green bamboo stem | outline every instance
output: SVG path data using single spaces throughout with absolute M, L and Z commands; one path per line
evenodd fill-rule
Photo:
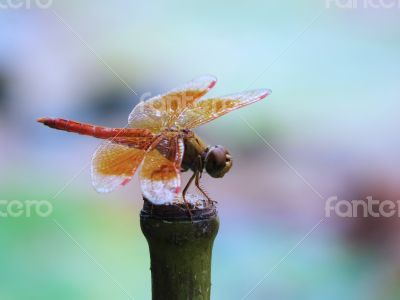
M 177 300 L 183 299 L 209 300 L 211 289 L 211 260 L 213 243 L 219 229 L 219 219 L 215 206 L 192 210 L 192 219 L 184 206 L 153 206 L 146 199 L 141 215 L 141 228 L 148 242 L 150 252 L 152 283 L 152 300 L 168 299 Z

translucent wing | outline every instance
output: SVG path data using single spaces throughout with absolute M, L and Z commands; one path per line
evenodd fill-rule
M 170 203 L 179 198 L 181 191 L 181 181 L 180 172 L 184 149 L 183 140 L 175 135 L 170 135 L 172 136 L 162 138 L 156 148 L 153 149 L 147 152 L 141 169 L 140 178 L 142 192 L 145 198 L 157 205 Z
M 203 99 L 195 103 L 192 108 L 187 108 L 178 119 L 176 123 L 181 128 L 191 129 L 211 121 L 232 111 L 247 105 L 254 103 L 263 99 L 270 95 L 271 91 L 266 89 L 249 91 L 218 98 Z
M 201 76 L 165 94 L 157 96 L 144 102 L 139 103 L 133 110 L 129 117 L 129 127 L 134 128 L 145 128 L 150 130 L 154 133 L 160 133 L 162 129 L 172 127 L 179 116 L 185 108 L 192 106 L 195 101 L 206 94 L 210 89 L 214 87 L 217 81 L 215 77 L 211 76 Z
M 91 172 L 93 185 L 97 191 L 104 193 L 114 191 L 117 187 L 126 185 L 131 179 L 139 166 L 143 160 L 147 150 L 148 144 L 142 146 L 142 150 L 137 143 L 136 148 L 121 144 L 116 144 L 112 142 L 107 142 L 99 147 L 92 157 L 92 168 Z

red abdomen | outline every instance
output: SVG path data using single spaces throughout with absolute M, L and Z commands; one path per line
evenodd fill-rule
M 108 139 L 118 137 L 148 137 L 153 135 L 149 130 L 145 129 L 123 128 L 110 128 L 88 124 L 78 122 L 59 118 L 42 118 L 37 121 L 42 123 L 48 127 L 69 132 L 78 133 L 78 134 L 90 136 L 102 139 Z

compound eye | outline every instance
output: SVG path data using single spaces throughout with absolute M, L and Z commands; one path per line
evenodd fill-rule
M 213 147 L 209 150 L 205 160 L 205 167 L 208 174 L 213 177 L 218 178 L 223 177 L 229 170 L 232 164 L 231 159 L 229 153 L 224 147 L 220 146 L 216 146 L 214 147 Z

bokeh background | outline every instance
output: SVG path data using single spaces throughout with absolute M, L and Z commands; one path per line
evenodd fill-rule
M 220 80 L 211 96 L 264 87 L 274 91 L 268 100 L 235 112 L 197 130 L 208 143 L 225 145 L 234 156 L 235 167 L 223 180 L 203 179 L 207 190 L 219 203 L 221 228 L 214 247 L 212 299 L 319 299 L 400 299 L 400 243 L 398 218 L 325 218 L 325 201 L 333 195 L 345 200 L 362 199 L 370 195 L 377 199 L 400 200 L 399 163 L 400 7 L 343 9 L 331 1 L 330 9 L 324 0 L 290 1 L 255 0 L 247 1 L 62 1 L 54 0 L 49 9 L 39 9 L 33 0 L 31 8 L 0 8 L 0 200 L 47 200 L 53 204 L 51 217 L 0 218 L 0 300 L 41 299 L 127 299 L 129 293 L 136 299 L 149 299 L 151 286 L 147 243 L 141 233 L 138 218 L 142 203 L 137 178 L 125 188 L 108 195 L 96 194 L 90 183 L 90 159 L 99 142 L 93 139 L 50 130 L 34 122 L 40 116 L 55 116 L 112 126 L 125 126 L 129 112 L 140 99 L 126 85 L 140 94 L 155 95 L 203 74 L 215 74 Z

